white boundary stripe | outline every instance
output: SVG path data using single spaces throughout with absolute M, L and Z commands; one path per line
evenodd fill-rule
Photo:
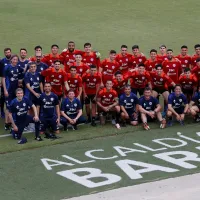
M 107 200 L 161 200 L 199 200 L 200 198 L 199 196 L 200 192 L 200 173 L 196 174 L 173 178 L 168 179 L 149 183 L 145 183 L 140 185 L 125 187 L 95 194 L 88 195 L 84 196 L 71 198 L 66 200 L 102 200 L 100 199 Z M 61 200 L 65 200 L 67 199 L 63 199 Z

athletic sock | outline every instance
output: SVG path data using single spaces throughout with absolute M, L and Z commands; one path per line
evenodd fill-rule
M 120 115 L 121 114 L 117 112 L 116 115 L 116 123 L 119 123 Z

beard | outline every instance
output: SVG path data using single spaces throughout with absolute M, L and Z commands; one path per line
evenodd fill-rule
M 8 61 L 11 57 L 11 55 L 7 55 L 8 56 L 5 56 L 7 60 L 8 58 Z

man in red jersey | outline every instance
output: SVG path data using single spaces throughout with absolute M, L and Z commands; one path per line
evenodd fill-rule
M 160 60 L 162 60 L 162 62 L 167 59 L 166 49 L 167 51 L 166 46 L 167 45 L 162 44 L 164 45 L 161 45 L 159 48 L 160 52 L 161 53 L 157 55 L 157 58 Z
M 64 69 L 68 74 L 70 71 L 70 66 L 72 66 L 72 63 L 76 62 L 75 61 L 75 55 L 78 54 L 82 54 L 83 52 L 83 51 L 75 49 L 75 42 L 71 41 L 69 41 L 68 44 L 67 48 L 62 51 L 61 55 L 63 58 Z
M 126 45 L 122 45 L 121 48 L 121 53 L 117 54 L 116 57 L 116 61 L 119 63 L 120 67 L 121 68 L 119 68 L 123 75 L 127 73 L 131 67 L 131 57 L 132 55 L 127 52 L 128 47 Z
M 100 66 L 100 56 L 99 52 L 93 52 L 91 46 L 91 44 L 90 43 L 86 43 L 85 42 L 84 47 L 85 52 L 83 52 L 82 57 L 83 58 L 82 61 L 83 62 L 87 65 L 89 66 L 92 65 L 98 66 L 97 67 L 98 70 Z
M 141 97 L 143 94 L 144 90 L 147 84 L 148 86 L 148 87 L 152 88 L 151 83 L 151 78 L 149 72 L 148 73 L 145 69 L 145 65 L 142 63 L 141 62 L 138 66 L 138 70 L 135 71 L 131 74 L 130 79 L 132 91 L 136 96 L 138 92 L 139 93 Z
M 195 51 L 195 53 L 191 58 L 191 62 L 192 68 L 196 66 L 196 61 L 199 57 L 200 59 L 200 44 L 196 44 L 194 47 Z
M 113 80 L 113 89 L 118 93 L 118 97 L 119 96 L 124 93 L 124 89 L 125 87 L 128 83 L 128 78 L 124 78 L 124 76 L 123 76 L 121 71 L 117 71 L 115 74 L 115 78 Z
M 172 49 L 168 49 L 167 52 L 167 60 L 163 61 L 163 63 L 162 64 L 164 73 L 170 77 L 176 85 L 177 84 L 179 83 L 179 77 L 182 71 L 182 69 L 181 64 L 179 60 L 173 57 L 173 51 Z M 170 86 L 169 88 L 170 92 L 172 89 Z
M 158 64 L 161 64 L 162 62 L 162 60 L 157 58 L 157 50 L 155 49 L 151 49 L 150 52 L 150 58 L 147 60 L 146 60 L 144 64 L 145 64 L 145 69 L 150 72 L 155 70 L 155 66 Z
M 51 53 L 46 55 L 42 58 L 42 62 L 46 64 L 50 67 L 52 66 L 55 60 L 60 60 L 62 64 L 63 62 L 63 58 L 60 54 L 59 56 L 58 50 L 59 52 L 59 46 L 55 44 L 54 43 L 51 47 Z
M 91 64 L 89 72 L 87 72 L 83 75 L 82 79 L 83 83 L 83 92 L 84 102 L 86 107 L 86 111 L 88 118 L 87 123 L 91 123 L 92 126 L 96 126 L 95 120 L 96 114 L 96 101 L 97 93 L 98 93 L 101 81 L 101 75 L 98 71 L 97 73 L 97 67 Z M 92 104 L 90 109 L 90 103 Z M 92 119 L 91 117 L 92 114 Z
M 196 78 L 197 76 L 198 81 L 198 85 L 200 85 L 200 58 L 197 58 L 196 61 L 196 65 L 193 69 L 192 67 L 191 73 L 195 74 Z
M 82 78 L 82 76 L 85 72 L 89 71 L 90 67 L 89 69 L 89 66 L 82 62 L 82 58 L 81 54 L 76 54 L 75 57 L 75 62 L 72 63 L 72 66 L 76 66 L 77 70 L 77 74 L 81 76 Z
M 190 68 L 185 68 L 184 70 L 184 74 L 181 74 L 179 78 L 179 82 L 182 87 L 182 91 L 187 98 L 188 100 L 189 103 L 191 99 L 195 92 L 197 88 L 198 81 L 195 75 L 196 74 L 191 74 Z
M 156 68 L 156 71 L 154 71 L 150 72 L 152 85 L 152 91 L 153 89 L 152 96 L 156 98 L 157 98 L 160 93 L 162 95 L 164 99 L 166 104 L 168 103 L 168 97 L 169 95 L 168 86 L 175 86 L 175 84 L 170 77 L 166 75 L 163 71 L 162 66 L 161 64 L 157 64 L 155 68 Z
M 145 56 L 140 52 L 139 47 L 138 45 L 133 45 L 132 48 L 133 56 L 132 54 L 131 60 L 131 64 L 133 69 L 137 67 L 139 67 L 137 66 L 141 63 L 145 63 L 146 59 L 147 60 Z
M 105 116 L 110 112 L 115 112 L 116 114 L 116 121 L 115 125 L 117 129 L 120 129 L 119 121 L 120 115 L 120 108 L 118 100 L 118 96 L 117 92 L 113 89 L 112 88 L 113 84 L 112 81 L 108 80 L 106 83 L 106 87 L 99 91 L 97 99 L 97 103 L 100 115 L 100 121 L 101 125 L 104 125 L 105 123 Z
M 118 62 L 115 60 L 116 56 L 116 52 L 115 50 L 111 50 L 109 54 L 109 58 L 104 59 L 101 64 L 101 67 L 99 69 L 100 73 L 102 73 L 102 81 L 104 85 L 107 81 L 107 80 L 111 80 L 112 82 L 115 72 L 118 71 L 120 66 Z
M 191 58 L 188 54 L 188 47 L 185 45 L 184 45 L 181 47 L 181 51 L 179 55 L 175 57 L 181 62 L 182 70 L 183 73 L 184 71 L 184 69 L 187 68 L 191 68 Z
M 74 91 L 75 92 L 75 96 L 80 100 L 82 93 L 82 78 L 77 74 L 77 70 L 75 66 L 71 66 L 70 69 L 70 73 L 67 74 L 67 80 L 69 87 L 69 89 Z M 67 97 L 67 92 L 66 95 Z
M 69 88 L 69 86 L 67 80 L 67 76 L 66 72 L 62 69 L 61 68 L 61 61 L 59 60 L 55 60 L 54 63 L 54 67 L 49 68 L 41 72 L 41 75 L 45 77 L 45 78 L 48 77 L 48 81 L 49 81 L 51 85 L 52 91 L 54 93 L 58 96 L 60 102 L 63 95 L 64 90 L 63 86 L 65 86 L 65 88 L 68 92 Z
M 35 56 L 29 58 L 30 62 L 36 62 L 37 58 L 36 59 L 36 54 L 41 54 L 42 58 L 43 57 L 42 52 L 42 47 L 39 45 L 34 48 L 35 52 Z

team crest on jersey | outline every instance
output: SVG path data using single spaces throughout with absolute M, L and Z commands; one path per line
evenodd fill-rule
M 34 79 L 30 78 L 31 81 Z
M 134 99 L 129 100 L 132 102 L 134 102 Z
M 93 81 L 96 82 L 96 78 L 94 78 Z
M 46 102 L 46 99 L 44 97 L 43 102 Z
M 52 62 L 52 60 L 49 61 Z
M 188 63 L 188 60 L 185 60 L 185 63 Z
M 135 63 L 136 63 L 136 61 L 132 62 Z
M 77 83 L 77 80 L 74 80 L 75 83 Z
M 107 97 L 105 96 L 104 94 L 103 98 Z
M 84 71 L 82 70 L 84 69 L 80 69 L 80 72 Z
M 189 82 L 189 84 L 192 84 L 192 82 Z
M 180 102 L 182 102 L 182 99 L 179 99 Z
M 39 81 L 39 77 L 37 77 L 38 82 Z
M 152 105 L 152 102 L 149 102 L 149 105 Z
M 13 74 L 14 72 L 12 69 L 11 73 Z
M 94 59 L 92 58 L 89 60 L 94 61 Z
M 142 59 L 139 59 L 139 62 L 142 62 Z
M 121 62 L 122 62 L 122 60 L 118 61 Z
M 59 75 L 59 78 L 63 77 L 61 76 L 63 75 Z
M 112 97 L 112 94 L 110 94 L 109 97 Z
M 50 76 L 53 77 L 54 77 L 54 75 Z
M 67 107 L 69 107 L 68 103 L 66 106 Z
M 116 66 L 112 66 L 112 69 L 116 68 L 114 67 Z
M 74 106 L 77 107 L 77 104 L 75 102 Z
M 128 61 L 127 57 L 126 60 L 127 61 Z
M 83 60 L 86 61 L 85 57 Z
M 142 105 L 146 106 L 146 103 L 145 103 Z
M 161 81 L 163 81 L 162 77 L 160 80 Z
M 23 106 L 26 106 L 26 103 L 23 103 Z
M 126 103 L 126 100 L 124 100 L 124 103 Z
M 50 98 L 51 101 L 55 100 L 53 99 L 55 98 Z
M 176 67 L 176 64 L 173 64 L 173 67 Z
M 20 106 L 16 106 L 17 110 L 19 107 Z
M 69 55 L 66 55 L 66 57 L 69 57 Z
M 173 100 L 174 103 L 176 103 L 176 100 Z
M 86 80 L 89 82 L 89 79 Z
M 43 67 L 41 67 L 41 70 L 43 70 Z
M 166 67 L 169 68 L 168 64 Z
M 142 77 L 143 81 L 145 78 L 146 77 Z

